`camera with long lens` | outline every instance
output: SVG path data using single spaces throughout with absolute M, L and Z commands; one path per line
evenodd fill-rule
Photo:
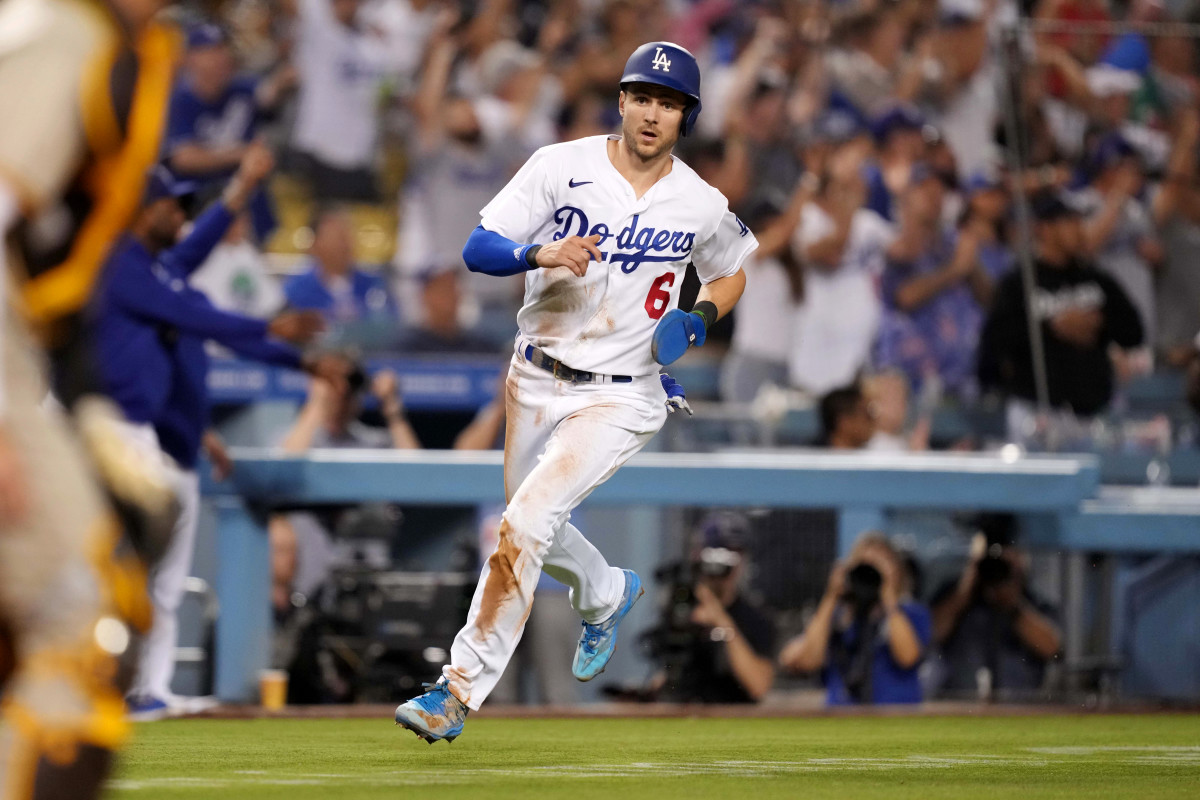
M 882 584 L 882 575 L 873 565 L 861 563 L 853 567 L 846 575 L 845 587 L 841 598 L 852 610 L 855 618 L 866 616 L 879 601 Z
M 744 515 L 731 512 L 714 512 L 704 519 L 687 547 L 687 558 L 660 568 L 655 574 L 660 591 L 658 624 L 643 635 L 642 641 L 652 657 L 664 667 L 669 676 L 688 674 L 699 645 L 711 640 L 709 632 L 692 622 L 692 614 L 696 604 L 696 586 L 703 581 L 727 579 L 741 563 L 750 525 Z
M 859 563 L 848 571 L 841 599 L 851 610 L 857 634 L 851 643 L 844 636 L 834 640 L 831 650 L 832 665 L 839 673 L 850 697 L 857 702 L 868 702 L 871 697 L 871 672 L 875 643 L 879 632 L 880 620 L 872 619 L 871 612 L 879 602 L 882 584 L 882 576 L 878 569 L 869 564 Z

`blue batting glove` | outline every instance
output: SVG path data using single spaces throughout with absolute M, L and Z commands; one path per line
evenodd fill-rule
M 675 308 L 666 312 L 655 329 L 652 340 L 652 356 L 656 362 L 664 366 L 672 363 L 682 356 L 690 346 L 700 346 L 704 344 L 706 333 L 705 320 L 698 314 Z
M 666 403 L 667 409 L 669 413 L 674 413 L 675 410 L 680 409 L 686 411 L 689 416 L 693 415 L 693 412 L 686 400 L 686 396 L 684 388 L 674 379 L 668 374 L 664 373 L 660 373 L 660 381 L 667 396 Z

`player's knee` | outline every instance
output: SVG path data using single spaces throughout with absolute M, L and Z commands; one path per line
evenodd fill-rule
M 530 509 L 519 503 L 511 503 L 502 516 L 499 534 L 502 543 L 517 551 L 527 551 L 541 559 L 549 548 L 552 537 L 552 521 L 543 513 Z

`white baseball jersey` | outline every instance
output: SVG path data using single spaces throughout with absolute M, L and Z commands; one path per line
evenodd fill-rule
M 693 262 L 702 284 L 735 274 L 758 243 L 747 227 L 729 210 L 727 200 L 676 157 L 671 170 L 640 199 L 611 162 L 607 150 L 608 136 L 600 135 L 548 146 L 537 151 L 499 194 L 481 212 L 483 228 L 518 242 L 546 244 L 572 235 L 601 237 L 597 245 L 604 259 L 590 265 L 584 278 L 576 277 L 568 268 L 536 269 L 527 272 L 525 302 L 517 317 L 522 336 L 573 369 L 609 374 L 643 376 L 659 372 L 649 349 L 653 330 L 664 313 L 676 305 L 686 266 Z

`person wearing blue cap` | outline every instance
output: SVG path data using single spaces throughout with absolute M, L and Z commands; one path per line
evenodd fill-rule
M 1097 267 L 1117 280 L 1138 309 L 1147 341 L 1153 341 L 1155 318 L 1154 293 L 1154 274 L 1161 268 L 1164 255 L 1150 206 L 1144 199 L 1146 179 L 1141 159 L 1131 144 L 1117 132 L 1102 136 L 1085 160 L 1084 169 L 1090 183 L 1074 195 L 1074 201 L 1084 217 L 1085 245 Z
M 927 153 L 926 120 L 916 107 L 901 104 L 891 108 L 872 121 L 870 129 L 877 147 L 875 160 L 864 169 L 868 190 L 866 206 L 891 223 L 897 222 L 896 199 L 911 182 L 911 173 L 916 163 L 924 159 Z
M 187 34 L 187 56 L 171 96 L 165 145 L 167 164 L 175 175 L 198 182 L 198 193 L 203 199 L 219 193 L 224 183 L 234 172 L 257 133 L 260 121 L 275 108 L 294 80 L 294 71 L 288 66 L 263 79 L 237 74 L 236 58 L 226 32 L 216 24 L 207 23 L 194 26 Z M 266 192 L 256 192 L 250 204 L 255 234 L 259 241 L 264 241 L 277 224 Z
M 299 352 L 272 339 L 304 343 L 320 330 L 320 317 L 310 312 L 284 312 L 269 323 L 217 311 L 203 295 L 188 286 L 188 276 L 199 266 L 274 165 L 264 146 L 254 144 L 244 155 L 240 167 L 218 202 L 202 213 L 186 238 L 178 239 L 186 217 L 182 201 L 195 190 L 191 182 L 179 181 L 160 165 L 148 179 L 141 210 L 129 232 L 117 241 L 103 272 L 97 296 L 89 312 L 89 331 L 96 343 L 101 380 L 129 422 L 125 435 L 148 459 L 164 460 L 181 509 L 170 544 L 152 571 L 150 587 L 155 619 L 142 651 L 136 681 L 130 692 L 130 715 L 151 720 L 179 706 L 170 691 L 176 639 L 176 614 L 190 565 L 196 530 L 199 489 L 195 468 L 208 425 L 206 340 L 211 338 L 248 357 L 290 367 L 302 366 Z M 222 450 L 210 439 L 207 443 L 216 463 L 220 463 Z
M 1184 184 L 1189 183 L 1195 168 L 1197 142 L 1200 137 L 1200 120 L 1194 111 L 1189 111 L 1177 129 L 1167 167 L 1168 179 L 1158 186 L 1149 187 L 1142 153 L 1123 133 L 1108 133 L 1096 141 L 1083 166 L 1089 184 L 1073 196 L 1085 219 L 1085 244 L 1097 267 L 1115 278 L 1138 309 L 1148 345 L 1157 341 L 1156 283 L 1164 268 L 1166 252 L 1158 234 L 1174 216 Z M 1146 369 L 1150 366 L 1144 358 L 1141 368 Z

